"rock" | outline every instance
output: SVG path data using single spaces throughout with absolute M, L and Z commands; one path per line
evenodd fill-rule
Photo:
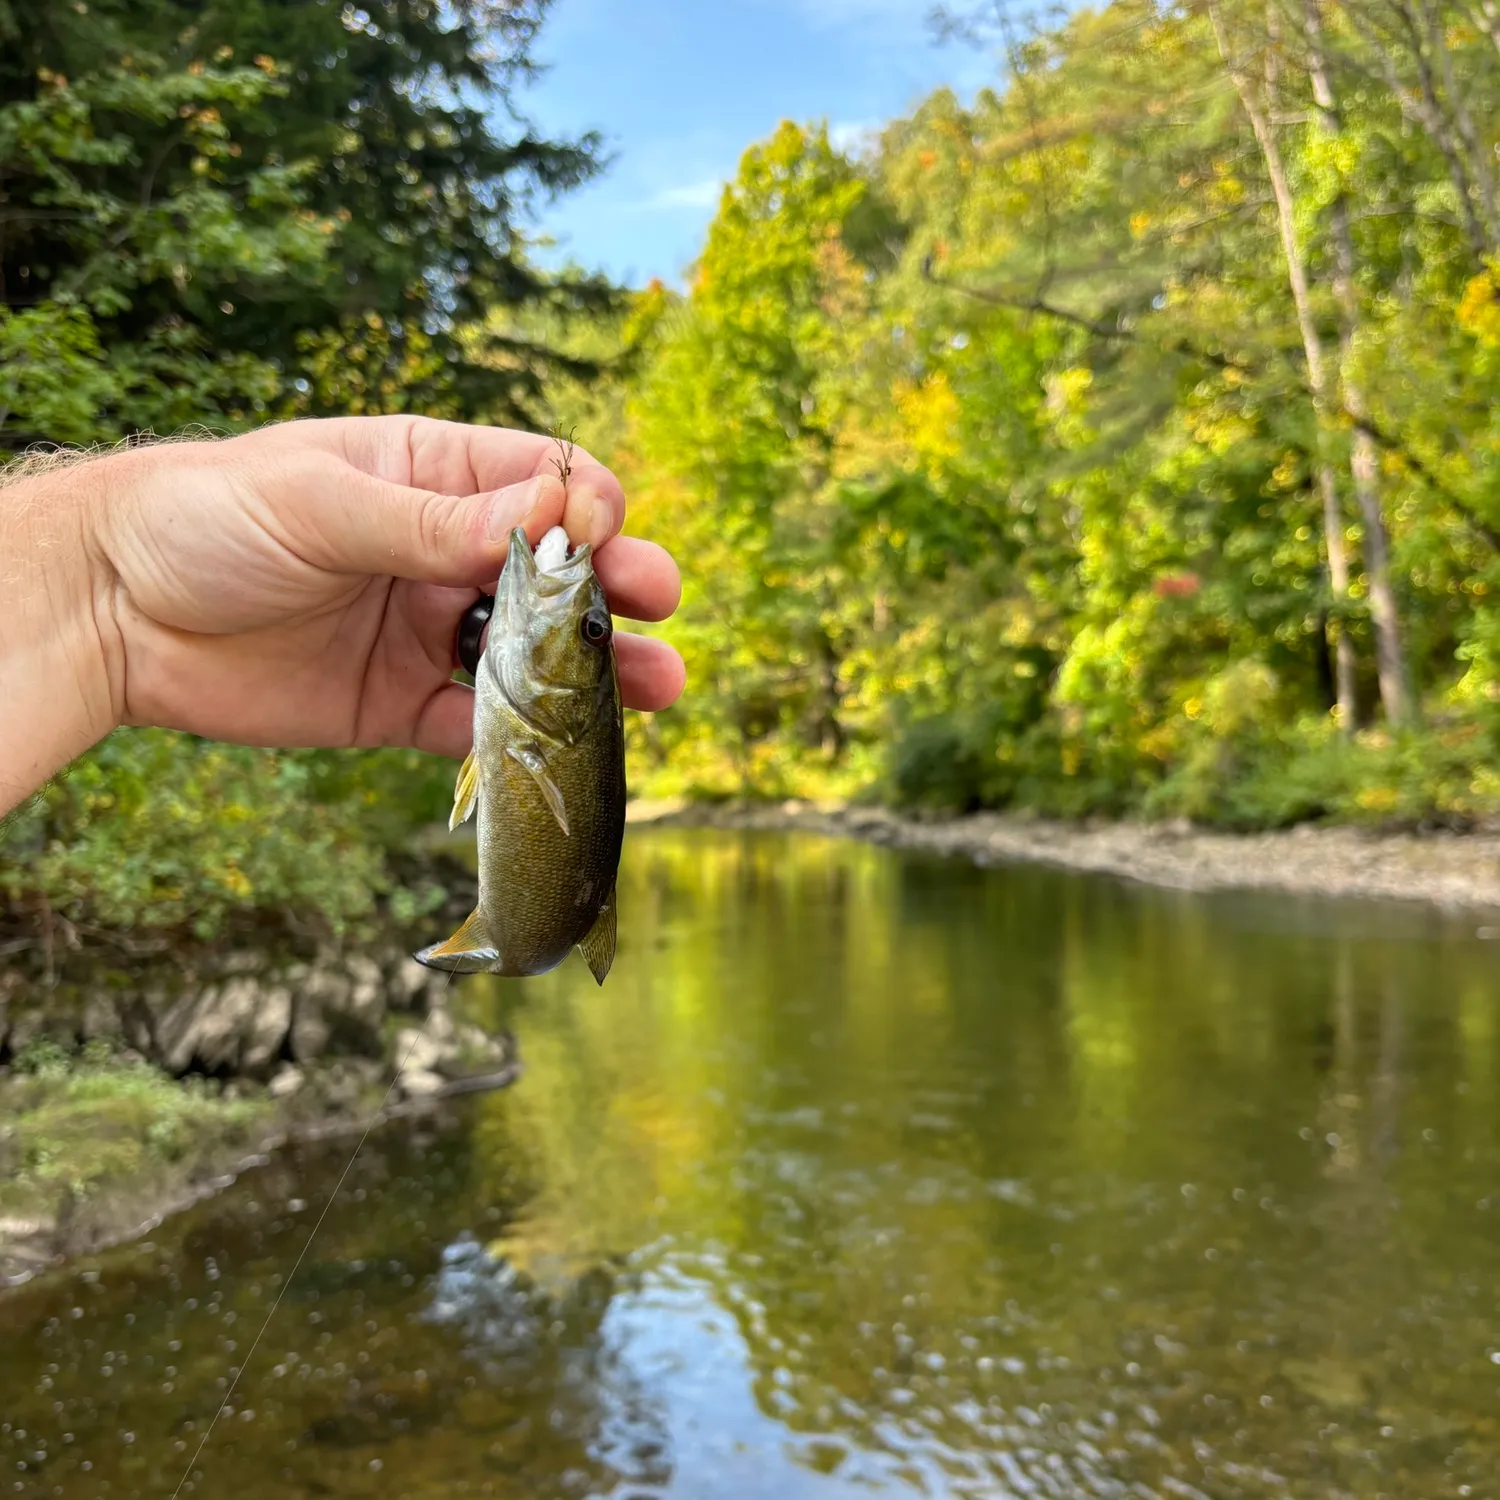
M 369 1025 L 377 1025 L 384 1011 L 386 1001 L 384 977 L 379 966 L 373 959 L 363 955 L 354 955 L 347 959 L 345 965 L 352 987 L 347 1008 L 348 1014 Z
M 407 1068 L 401 1075 L 398 1081 L 398 1092 L 405 1098 L 409 1099 L 431 1097 L 441 1093 L 447 1086 L 445 1078 L 437 1072 L 422 1068 Z
M 80 1040 L 82 1023 L 81 1005 L 75 996 L 54 993 L 41 1006 L 36 1015 L 36 1036 L 41 1036 L 66 1048 L 74 1046 Z
M 243 1071 L 253 1075 L 264 1073 L 279 1054 L 291 1028 L 293 1003 L 291 991 L 283 985 L 275 985 L 263 990 L 242 1046 L 240 1064 Z
M 364 958 L 340 960 L 349 974 L 322 967 L 311 970 L 295 993 L 290 1047 L 297 1061 L 309 1061 L 328 1051 L 378 1056 L 382 1053 L 380 1029 L 385 1010 L 385 993 L 378 966 Z
M 434 972 L 410 957 L 404 957 L 391 970 L 387 982 L 389 1001 L 394 1008 L 415 1009 L 428 991 L 430 980 Z
M 352 986 L 343 976 L 321 968 L 309 970 L 294 995 L 291 1031 L 291 1051 L 296 1061 L 305 1063 L 320 1057 L 328 1048 L 333 1031 L 332 1016 L 347 1002 Z
M 470 1073 L 493 1070 L 511 1060 L 513 1050 L 509 1043 L 510 1037 L 492 1037 L 476 1025 L 465 1024 L 456 1028 L 452 1042 L 446 1047 L 436 1064 L 436 1069 L 450 1079 L 460 1078 Z
M 432 1013 L 422 1027 L 408 1027 L 400 1031 L 395 1040 L 393 1055 L 404 1079 L 408 1073 L 432 1072 L 446 1079 L 455 1079 L 477 1072 L 495 1069 L 512 1060 L 514 1054 L 513 1039 L 507 1034 L 494 1038 L 474 1024 L 456 1022 L 449 1011 L 437 1010 Z
M 445 1049 L 442 1043 L 422 1028 L 406 1028 L 399 1032 L 395 1040 L 394 1057 L 403 1081 L 412 1073 L 432 1071 L 445 1056 Z
M 131 975 L 105 975 L 76 995 L 66 988 L 33 997 L 31 986 L 0 970 L 0 1046 L 8 1056 L 38 1040 L 51 1039 L 70 1047 L 81 1041 L 106 1040 L 117 1048 L 130 1048 L 177 1076 L 199 1069 L 222 1075 L 267 1079 L 284 1059 L 303 1067 L 326 1058 L 365 1059 L 372 1065 L 388 1066 L 385 1017 L 393 1007 L 431 1015 L 436 1051 L 427 1046 L 415 1064 L 417 1071 L 437 1072 L 438 1061 L 460 1048 L 474 1050 L 473 1034 L 459 1042 L 452 1017 L 442 1008 L 449 976 L 426 969 L 399 950 L 387 947 L 373 954 L 341 952 L 329 946 L 312 962 L 275 962 L 253 950 L 201 957 L 198 972 L 175 973 L 161 969 L 134 984 Z M 24 1010 L 16 990 L 27 995 Z
M 305 1075 L 302 1069 L 290 1064 L 284 1064 L 271 1079 L 268 1086 L 268 1094 L 275 1099 L 283 1099 L 289 1097 L 302 1088 L 305 1082 Z
M 167 1008 L 166 994 L 159 988 L 153 988 L 120 1004 L 125 1039 L 129 1045 L 144 1057 L 155 1059 L 154 1030 L 155 1018 Z
M 301 994 L 294 998 L 292 1021 L 290 1028 L 290 1052 L 296 1060 L 304 1063 L 314 1061 L 326 1051 L 332 1028 L 315 999 Z
M 262 1070 L 279 1050 L 289 1024 L 290 998 L 284 991 L 266 990 L 258 978 L 243 973 L 218 984 L 187 989 L 155 1017 L 153 1056 L 167 1071 L 180 1075 L 196 1065 L 210 1071 L 238 1071 L 246 1054 L 253 1054 Z M 134 1012 L 126 1017 L 125 1037 L 138 1046 L 142 1039 L 140 1019 Z
M 362 1081 L 351 1065 L 341 1062 L 334 1064 L 321 1072 L 317 1079 L 319 1095 L 325 1107 L 342 1112 L 352 1111 L 360 1101 Z
M 86 1042 L 96 1040 L 119 1041 L 124 1039 L 124 1028 L 117 1003 L 114 996 L 95 992 L 87 997 L 82 1008 L 80 1027 L 82 1039 Z
M 217 1002 L 219 992 L 213 985 L 202 988 L 188 987 L 171 1003 L 164 1013 L 158 1013 L 154 1028 L 155 1054 L 158 1061 L 167 1071 L 179 1075 L 187 1071 L 196 1050 L 198 1027 Z
M 42 1015 L 40 1010 L 35 1007 L 17 1011 L 11 1018 L 7 1042 L 12 1057 L 21 1053 L 42 1034 Z

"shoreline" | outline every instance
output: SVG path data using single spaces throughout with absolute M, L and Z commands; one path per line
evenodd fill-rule
M 295 1146 L 368 1133 L 395 1120 L 436 1111 L 467 1096 L 508 1087 L 521 1073 L 520 1060 L 514 1057 L 504 1066 L 484 1074 L 453 1078 L 431 1093 L 405 1095 L 392 1085 L 357 1084 L 338 1064 L 309 1080 L 308 1090 L 291 1099 L 258 1101 L 265 1114 L 249 1129 L 211 1141 L 189 1160 L 157 1165 L 153 1171 L 102 1182 L 95 1193 L 82 1198 L 64 1191 L 55 1211 L 23 1216 L 0 1215 L 0 1296 L 72 1261 L 140 1240 L 165 1221 L 228 1189 L 242 1174 L 267 1165 L 275 1153 Z
M 630 825 L 806 833 L 859 840 L 898 849 L 969 858 L 979 864 L 1036 864 L 1185 891 L 1251 891 L 1423 905 L 1450 913 L 1497 914 L 1495 926 L 1479 928 L 1481 937 L 1500 937 L 1500 832 L 1393 832 L 1342 826 L 1304 826 L 1237 835 L 1182 823 L 1064 822 L 1020 814 L 987 812 L 942 817 L 908 815 L 877 807 L 796 802 L 716 804 L 636 801 L 627 810 Z M 63 1192 L 53 1208 L 20 1217 L 0 1211 L 0 1293 L 75 1259 L 139 1239 L 168 1218 L 218 1193 L 281 1149 L 444 1106 L 463 1094 L 507 1086 L 520 1069 L 513 1049 L 499 1068 L 458 1077 L 433 1074 L 421 1092 L 385 1092 L 379 1063 L 342 1058 L 306 1068 L 306 1086 L 288 1097 L 275 1088 L 249 1085 L 255 1112 L 241 1127 L 205 1141 L 186 1159 L 110 1180 L 81 1196 Z
M 31 932 L 10 913 L 9 961 L 0 965 L 0 1291 L 69 1261 L 141 1238 L 164 1220 L 206 1199 L 285 1148 L 366 1128 L 513 1082 L 522 1065 L 511 1033 L 488 1034 L 452 1008 L 448 977 L 424 968 L 409 957 L 416 935 L 390 923 L 373 938 L 356 944 L 290 940 L 285 932 L 248 927 L 214 943 L 158 944 L 142 953 L 99 929 L 77 929 L 58 916 L 42 934 Z M 430 919 L 440 923 L 472 908 L 472 875 L 456 864 L 441 871 L 447 898 Z
M 630 805 L 631 825 L 807 832 L 858 839 L 890 847 L 969 857 L 979 863 L 1033 863 L 1186 891 L 1260 890 L 1299 895 L 1426 904 L 1450 912 L 1500 912 L 1500 832 L 1390 832 L 1339 825 L 1300 825 L 1290 829 L 1241 834 L 1206 829 L 1182 822 L 1154 823 L 1101 820 L 1071 823 L 1014 813 L 983 812 L 941 817 L 919 817 L 874 807 L 796 802 L 702 804 L 642 801 Z

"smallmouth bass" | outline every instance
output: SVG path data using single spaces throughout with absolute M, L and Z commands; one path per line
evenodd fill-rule
M 475 682 L 474 747 L 457 778 L 450 828 L 477 817 L 479 895 L 476 909 L 453 936 L 414 955 L 427 966 L 459 973 L 487 972 L 514 977 L 541 974 L 559 965 L 576 944 L 600 985 L 611 967 L 616 945 L 615 885 L 624 827 L 626 793 L 622 711 L 607 602 L 593 570 L 589 544 L 569 554 L 566 532 L 556 526 L 532 549 L 522 529 L 513 532 Z

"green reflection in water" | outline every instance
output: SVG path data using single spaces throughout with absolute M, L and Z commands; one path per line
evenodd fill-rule
M 631 837 L 622 878 L 622 955 L 602 993 L 579 963 L 525 986 L 472 979 L 464 1001 L 479 1018 L 518 1030 L 528 1071 L 514 1090 L 373 1137 L 206 1454 L 198 1495 L 830 1497 L 884 1492 L 962 1496 L 1437 1496 L 1491 1493 L 1500 1453 L 1500 1204 L 1495 951 L 1466 924 L 1407 909 L 1167 893 L 1028 868 L 990 870 L 809 838 L 657 831 Z M 168 1494 L 344 1162 L 347 1141 L 293 1151 L 141 1245 L 0 1300 L 10 1343 L 0 1366 L 0 1493 L 68 1498 Z

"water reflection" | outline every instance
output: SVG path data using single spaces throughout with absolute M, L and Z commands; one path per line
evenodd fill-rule
M 233 1401 L 189 1493 L 242 1495 L 771 1496 L 784 1500 L 886 1492 L 954 1496 L 1339 1496 L 1488 1494 L 1496 1468 L 1500 1346 L 1494 953 L 1464 923 L 1414 910 L 1180 895 L 1030 869 L 987 870 L 811 839 L 656 832 L 631 839 L 622 882 L 622 955 L 602 994 L 578 966 L 521 987 L 474 979 L 465 999 L 479 1016 L 522 1036 L 524 1082 L 417 1129 L 407 1123 L 372 1140 Z M 342 1143 L 296 1151 L 141 1246 L 0 1301 L 18 1356 L 0 1363 L 0 1487 L 39 1496 L 169 1495 L 342 1165 Z

